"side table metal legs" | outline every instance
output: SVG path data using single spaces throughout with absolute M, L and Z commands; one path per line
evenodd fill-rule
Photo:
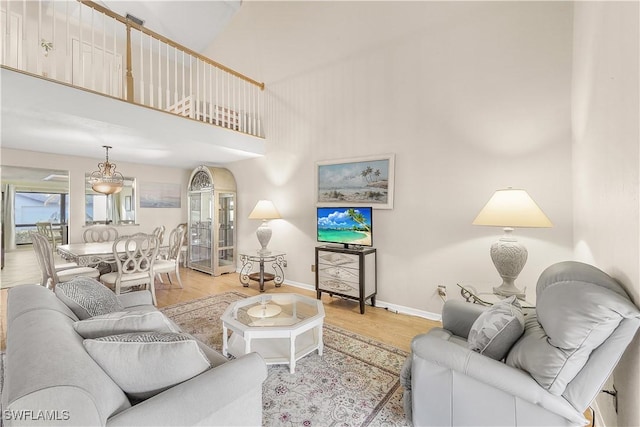
M 248 287 L 251 281 L 255 281 L 259 283 L 259 288 L 260 292 L 264 292 L 264 283 L 273 280 L 276 287 L 280 287 L 284 280 L 284 272 L 283 268 L 285 263 L 285 259 L 284 255 L 266 256 L 252 256 L 241 254 L 240 258 L 242 265 L 239 279 L 244 287 Z M 271 262 L 271 268 L 273 269 L 273 273 L 265 272 L 265 262 Z M 259 272 L 252 273 L 254 262 L 259 263 Z

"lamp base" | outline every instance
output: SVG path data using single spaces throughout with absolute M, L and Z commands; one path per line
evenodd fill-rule
M 516 298 L 524 300 L 526 296 L 524 291 L 518 289 L 515 285 L 511 286 L 507 286 L 503 283 L 501 286 L 493 288 L 493 293 L 497 295 L 502 296 L 509 297 L 515 295 Z
M 266 220 L 263 220 L 262 224 L 256 231 L 256 235 L 261 246 L 261 249 L 258 250 L 258 254 L 263 255 L 267 255 L 272 252 L 266 248 L 271 238 L 272 234 L 272 230 L 268 225 Z
M 515 286 L 514 282 L 522 270 L 528 258 L 528 250 L 511 235 L 513 228 L 504 228 L 505 235 L 492 245 L 490 252 L 491 258 L 499 274 L 503 280 L 502 284 L 498 287 L 493 288 L 494 294 L 507 297 L 514 295 L 521 299 L 525 299 L 525 293 Z

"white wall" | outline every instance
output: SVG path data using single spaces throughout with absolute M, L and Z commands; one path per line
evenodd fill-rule
M 575 2 L 573 86 L 574 232 L 576 258 L 600 267 L 621 282 L 636 304 L 640 305 L 640 194 L 639 75 L 639 2 Z M 637 335 L 614 373 L 614 384 L 618 392 L 619 411 L 617 426 L 640 426 L 640 339 Z M 616 420 L 605 420 L 608 425 L 614 425 Z
M 27 151 L 2 148 L 0 152 L 0 165 L 69 170 L 70 209 L 69 214 L 69 242 L 81 242 L 85 215 L 85 173 L 96 170 L 98 162 L 104 161 L 104 158 L 89 158 L 57 155 Z M 126 176 L 136 178 L 137 189 L 146 182 L 163 183 L 179 183 L 184 190 L 181 202 L 181 208 L 139 208 L 139 193 L 136 197 L 136 218 L 139 226 L 125 226 L 117 227 L 120 234 L 132 234 L 136 232 L 150 232 L 157 226 L 164 225 L 169 231 L 180 223 L 187 221 L 187 199 L 186 192 L 190 171 L 184 169 L 127 163 L 119 160 L 117 153 L 112 151 L 110 155 L 110 160 L 117 165 L 117 170 Z
M 316 161 L 396 153 L 395 209 L 374 211 L 374 244 L 378 250 L 378 300 L 438 314 L 443 304 L 436 294 L 436 285 L 447 284 L 450 295 L 457 292 L 456 283 L 463 283 L 487 292 L 500 281 L 489 257 L 489 245 L 503 233 L 499 229 L 471 226 L 472 220 L 496 189 L 509 186 L 526 188 L 555 224 L 553 229 L 524 229 L 515 231 L 529 249 L 529 260 L 517 283 L 528 288 L 532 300 L 537 277 L 549 264 L 572 257 L 570 93 L 571 81 L 571 5 L 567 3 L 480 3 L 467 8 L 468 2 L 447 4 L 447 17 L 457 7 L 456 21 L 443 20 L 436 29 L 428 26 L 316 67 L 279 78 L 267 60 L 256 65 L 256 57 L 237 55 L 260 46 L 259 58 L 276 59 L 304 54 L 306 39 L 282 23 L 284 2 L 272 3 L 246 2 L 208 55 L 241 71 L 258 71 L 257 80 L 265 76 L 268 97 L 267 156 L 229 165 L 238 182 L 239 247 L 247 249 L 258 247 L 254 232 L 259 223 L 245 219 L 259 198 L 273 199 L 284 219 L 270 222 L 274 232 L 270 246 L 288 251 L 286 279 L 314 286 L 314 276 L 309 266 L 314 262 L 315 230 L 314 175 Z M 297 16 L 287 16 L 289 25 L 310 27 L 339 18 L 341 34 L 333 27 L 325 29 L 327 42 L 368 36 L 349 32 L 375 12 L 377 17 L 388 14 L 414 20 L 417 12 L 436 22 L 443 3 L 384 2 L 374 3 L 333 3 L 329 9 L 316 1 L 291 6 Z M 308 29 L 316 37 L 323 37 L 316 27 Z M 282 46 L 290 46 L 291 51 L 281 52 Z

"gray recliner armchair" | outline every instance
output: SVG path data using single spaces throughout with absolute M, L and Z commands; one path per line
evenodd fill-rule
M 462 425 L 485 426 L 578 426 L 588 424 L 583 414 L 601 389 L 640 326 L 640 313 L 619 283 L 597 268 L 583 263 L 568 261 L 555 264 L 545 270 L 539 278 L 536 290 L 536 309 L 524 309 L 524 332 L 512 346 L 503 360 L 496 360 L 468 348 L 467 338 L 476 319 L 489 308 L 460 301 L 446 301 L 443 311 L 443 328 L 436 328 L 412 340 L 412 351 L 400 376 L 405 390 L 405 411 L 414 426 L 457 426 Z

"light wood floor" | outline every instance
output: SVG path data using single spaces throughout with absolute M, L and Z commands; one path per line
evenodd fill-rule
M 325 322 L 376 339 L 409 352 L 411 339 L 416 335 L 423 333 L 440 324 L 423 318 L 390 312 L 385 309 L 367 306 L 365 314 L 360 315 L 358 302 L 323 295 L 322 299 L 326 314 Z M 170 285 L 165 278 L 164 284 L 156 282 L 156 291 L 159 308 L 181 302 L 188 301 L 209 295 L 232 291 L 240 292 L 250 296 L 259 294 L 257 283 L 246 288 L 241 285 L 237 273 L 227 274 L 217 277 L 188 269 L 181 268 L 180 272 L 184 288 L 179 288 L 177 284 Z M 5 349 L 6 305 L 8 289 L 4 287 L 21 283 L 38 283 L 40 279 L 40 272 L 32 250 L 25 249 L 7 253 L 5 257 L 5 266 L 1 274 L 0 306 L 2 313 L 0 317 L 0 351 Z M 316 292 L 287 285 L 286 281 L 280 288 L 275 288 L 272 282 L 265 284 L 266 293 L 283 292 L 297 293 L 315 298 Z

